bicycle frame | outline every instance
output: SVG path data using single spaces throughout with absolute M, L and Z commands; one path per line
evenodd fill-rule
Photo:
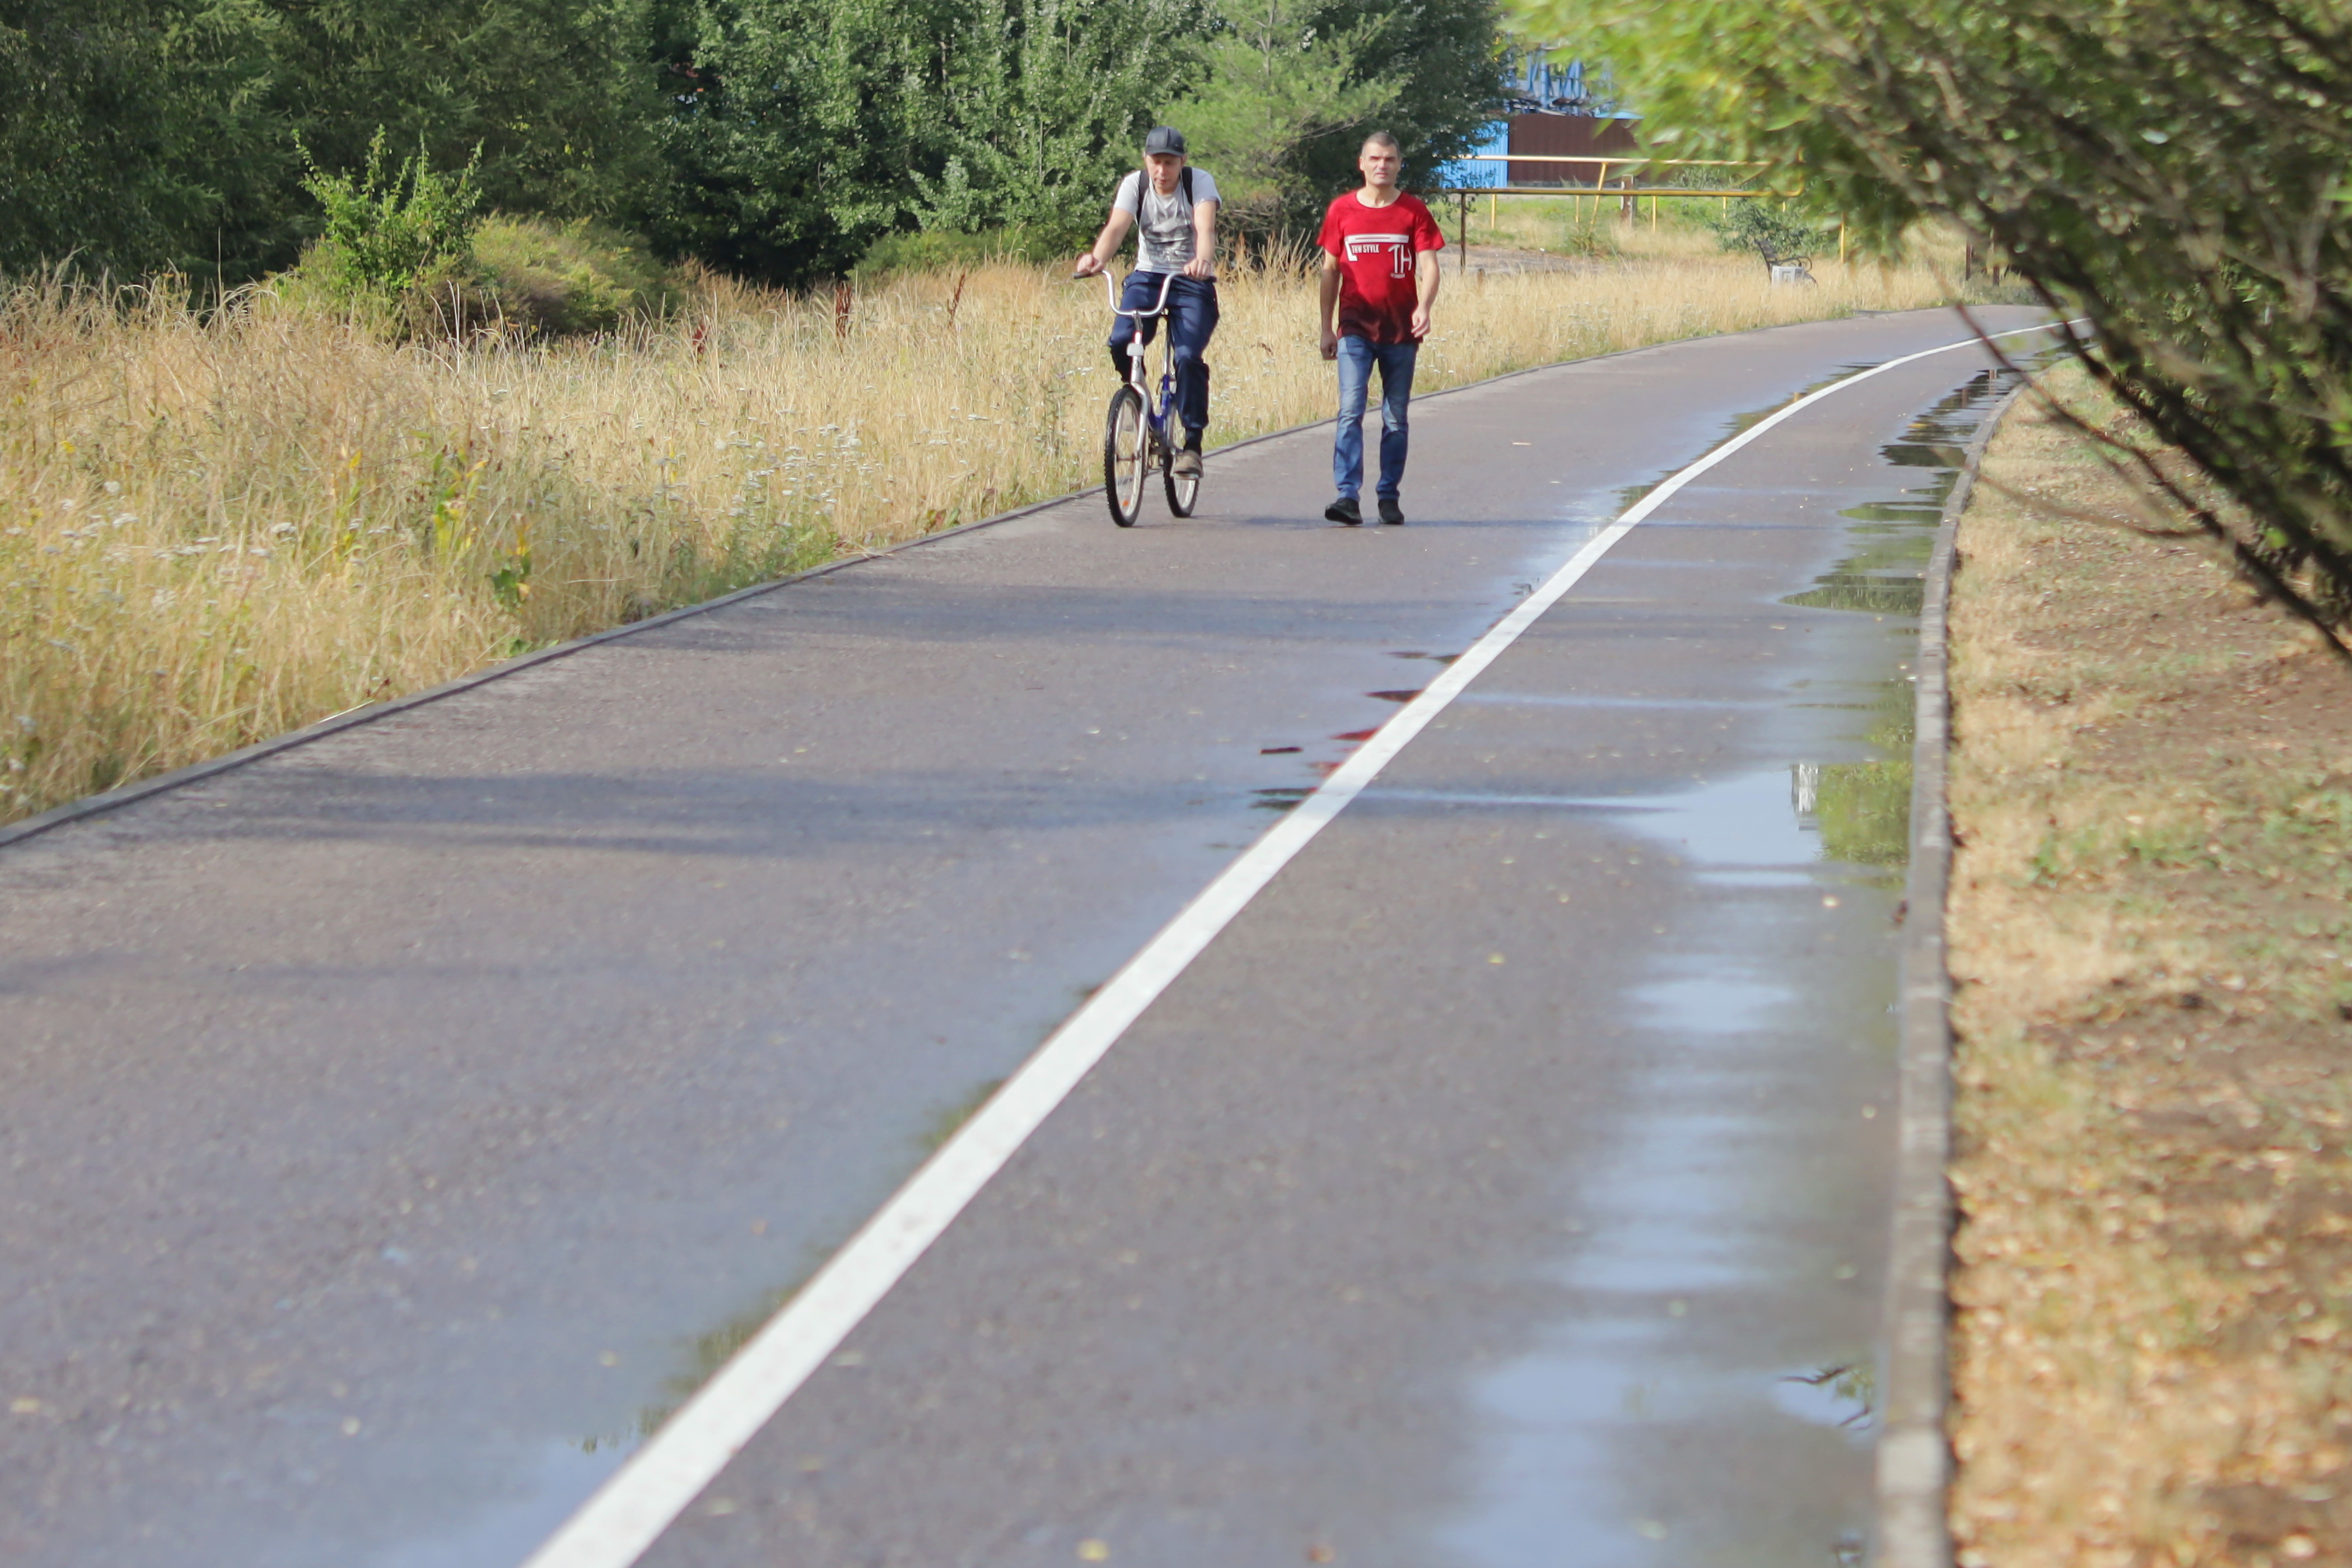
M 1169 295 L 1178 273 L 1164 274 L 1158 300 L 1150 310 L 1120 309 L 1121 284 L 1106 270 L 1103 274 L 1111 313 L 1134 320 L 1138 330 L 1130 350 L 1129 382 L 1142 399 L 1146 423 L 1150 434 L 1153 464 L 1163 467 L 1172 455 L 1176 444 L 1169 436 L 1169 422 L 1174 412 L 1174 383 L 1171 343 L 1165 333 L 1159 333 L 1163 344 L 1161 378 L 1158 399 L 1153 398 L 1144 353 L 1149 345 L 1141 342 L 1151 322 L 1164 320 Z
M 1202 477 L 1197 462 L 1188 473 L 1178 473 L 1177 401 L 1172 335 L 1164 352 L 1157 397 L 1152 396 L 1146 337 L 1159 335 L 1156 324 L 1165 319 L 1176 273 L 1164 274 L 1157 300 L 1149 309 L 1122 307 L 1119 280 L 1104 274 L 1112 314 L 1132 321 L 1135 331 L 1129 341 L 1127 377 L 1110 402 L 1104 440 L 1105 496 L 1114 522 L 1120 528 L 1133 527 L 1139 514 L 1146 473 L 1157 469 L 1164 487 L 1171 513 L 1179 519 L 1192 516 Z

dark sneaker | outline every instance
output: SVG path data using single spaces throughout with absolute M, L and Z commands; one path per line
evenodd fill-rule
M 1363 521 L 1359 502 L 1355 497 L 1339 497 L 1326 508 L 1324 515 L 1328 521 L 1349 526 L 1359 526 Z
M 1202 473 L 1202 455 L 1197 449 L 1181 448 L 1173 455 L 1171 471 L 1173 476 L 1180 479 L 1198 479 Z
M 1381 523 L 1389 525 L 1402 525 L 1405 520 L 1399 500 L 1394 497 L 1379 497 L 1378 501 L 1378 511 Z

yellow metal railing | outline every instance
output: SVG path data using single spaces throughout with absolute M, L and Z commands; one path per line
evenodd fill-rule
M 1449 162 L 1498 162 L 1507 163 L 1587 164 L 1599 166 L 1591 184 L 1517 185 L 1507 183 L 1501 185 L 1442 187 L 1425 193 L 1431 196 L 1457 198 L 1459 237 L 1466 266 L 1468 203 L 1472 195 L 1488 195 L 1490 227 L 1496 223 L 1499 195 L 1592 198 L 1594 218 L 1598 220 L 1603 198 L 1619 198 L 1632 213 L 1633 203 L 1645 196 L 1650 199 L 1649 223 L 1656 228 L 1659 199 L 1732 199 L 1766 197 L 1787 201 L 1802 195 L 1802 189 L 1785 191 L 1739 184 L 1712 187 L 1633 184 L 1629 180 L 1613 186 L 1607 184 L 1611 168 L 1709 167 L 1764 171 L 1772 165 L 1747 161 L 1692 159 L 1657 159 L 1607 155 L 1571 155 L 1503 153 L 1468 153 Z M 1846 255 L 1845 226 L 1842 219 L 1838 225 L 1841 262 Z
M 1758 163 L 1725 160 L 1666 160 L 1616 156 L 1538 154 L 1505 153 L 1467 154 L 1450 162 L 1498 162 L 1506 163 L 1597 164 L 1598 170 L 1591 184 L 1550 186 L 1513 185 L 1507 183 L 1498 186 L 1445 187 L 1446 194 L 1611 195 L 1715 199 L 1727 199 L 1767 195 L 1785 198 L 1792 193 L 1738 185 L 1722 187 L 1607 184 L 1611 168 L 1708 167 L 1763 170 L 1770 166 Z

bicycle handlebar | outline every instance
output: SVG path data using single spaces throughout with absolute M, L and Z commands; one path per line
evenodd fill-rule
M 1139 321 L 1164 314 L 1169 291 L 1178 275 L 1173 272 L 1164 274 L 1158 301 L 1150 310 L 1119 309 L 1119 286 L 1107 268 L 1101 275 L 1104 279 L 1108 302 L 1114 314 L 1130 317 Z M 1083 280 L 1075 275 L 1071 281 Z

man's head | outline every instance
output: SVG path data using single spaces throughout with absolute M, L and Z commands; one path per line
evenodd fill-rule
M 1369 186 L 1382 189 L 1392 188 L 1397 184 L 1402 169 L 1401 146 L 1390 132 L 1376 131 L 1366 137 L 1360 153 L 1359 166 Z
M 1171 126 L 1154 127 L 1147 135 L 1144 143 L 1145 163 L 1155 189 L 1164 195 L 1174 189 L 1186 160 L 1186 142 L 1181 132 Z

